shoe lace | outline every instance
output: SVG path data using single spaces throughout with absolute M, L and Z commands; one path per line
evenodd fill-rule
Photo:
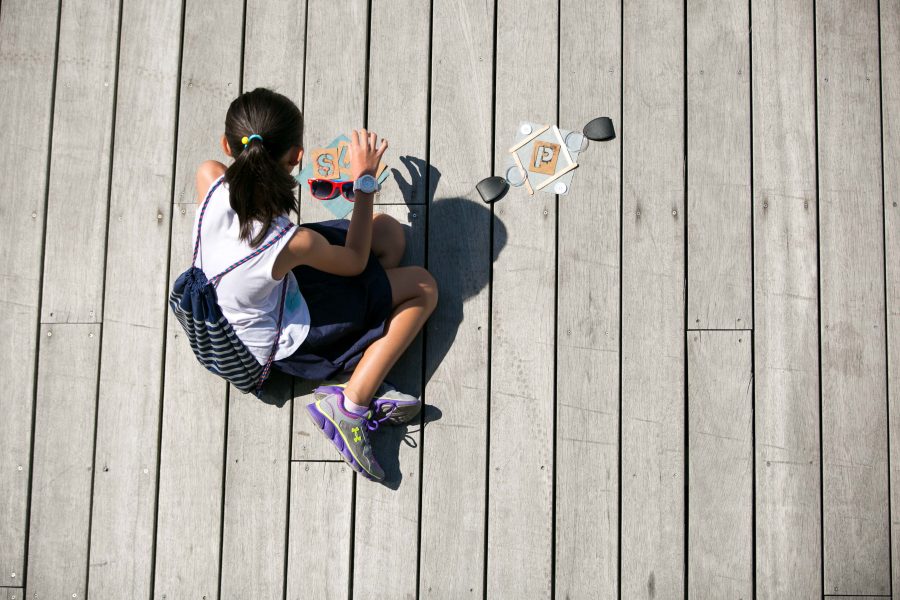
M 389 406 L 390 408 L 386 413 L 383 420 L 386 420 L 391 417 L 394 412 L 396 411 L 398 406 L 396 402 L 388 401 L 382 403 L 382 406 Z
M 367 430 L 374 433 L 381 425 L 383 423 L 387 421 L 396 408 L 396 403 L 390 403 L 391 407 L 392 407 L 390 411 L 382 417 L 376 418 L 376 410 L 370 410 L 364 418 L 364 423 Z

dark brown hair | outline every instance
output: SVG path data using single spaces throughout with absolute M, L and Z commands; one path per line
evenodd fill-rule
M 303 122 L 301 112 L 290 99 L 269 89 L 258 88 L 242 94 L 230 104 L 226 117 L 224 133 L 235 161 L 226 169 L 225 181 L 228 185 L 231 207 L 237 214 L 240 225 L 240 239 L 255 247 L 264 241 L 274 218 L 299 208 L 293 192 L 298 182 L 279 162 L 291 147 L 302 145 Z M 253 220 L 259 220 L 263 226 L 255 237 L 251 237 Z M 255 134 L 263 138 L 250 140 L 245 149 L 242 139 Z

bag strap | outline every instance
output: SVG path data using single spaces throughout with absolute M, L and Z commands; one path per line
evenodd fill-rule
M 285 301 L 286 291 L 288 283 L 288 274 L 286 274 L 282 286 L 278 322 L 278 328 L 275 340 L 272 349 L 259 379 L 257 386 L 257 396 L 260 396 L 263 385 L 267 379 L 278 348 L 283 328 L 282 325 Z
M 227 274 L 239 266 L 245 263 L 269 248 L 283 237 L 289 231 L 295 227 L 294 223 L 290 223 L 282 228 L 273 238 L 242 259 L 234 263 L 226 269 L 217 275 L 208 280 L 216 287 L 220 280 Z
M 198 221 L 198 227 L 194 251 L 193 253 L 192 266 L 196 266 L 196 264 L 201 242 L 201 236 L 203 217 L 210 199 L 214 192 L 224 180 L 224 175 L 222 175 L 212 184 L 202 205 L 200 215 Z

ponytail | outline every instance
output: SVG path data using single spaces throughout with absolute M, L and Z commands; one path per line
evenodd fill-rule
M 291 147 L 302 146 L 302 116 L 296 105 L 284 96 L 262 87 L 243 94 L 232 102 L 226 116 L 225 135 L 235 160 L 226 170 L 225 181 L 228 185 L 231 206 L 238 216 L 240 227 L 240 239 L 255 248 L 264 241 L 274 218 L 299 208 L 293 191 L 298 183 L 279 162 Z M 254 220 L 263 224 L 256 236 L 252 236 Z

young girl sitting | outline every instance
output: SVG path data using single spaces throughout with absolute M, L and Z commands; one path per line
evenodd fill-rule
M 288 232 L 263 252 L 222 279 L 217 288 L 218 304 L 244 346 L 264 365 L 275 346 L 273 366 L 286 373 L 308 380 L 326 380 L 353 371 L 347 383 L 316 387 L 315 401 L 307 406 L 307 414 L 353 468 L 370 479 L 381 480 L 385 476 L 374 456 L 369 436 L 382 422 L 403 423 L 413 418 L 421 409 L 421 400 L 382 383 L 386 375 L 423 326 L 437 304 L 437 286 L 432 276 L 422 267 L 399 267 L 405 248 L 404 228 L 388 215 L 373 216 L 373 197 L 378 188 L 374 175 L 389 144 L 364 129 L 352 132 L 349 149 L 353 186 L 343 186 L 354 202 L 352 219 L 293 225 L 288 215 L 298 209 L 292 172 L 302 159 L 302 115 L 287 97 L 262 88 L 240 95 L 228 108 L 221 147 L 235 161 L 228 167 L 217 161 L 205 161 L 197 171 L 198 204 L 208 199 L 203 225 L 200 265 L 208 277 L 220 272 L 287 228 Z M 283 278 L 287 278 L 280 337 L 277 331 Z

